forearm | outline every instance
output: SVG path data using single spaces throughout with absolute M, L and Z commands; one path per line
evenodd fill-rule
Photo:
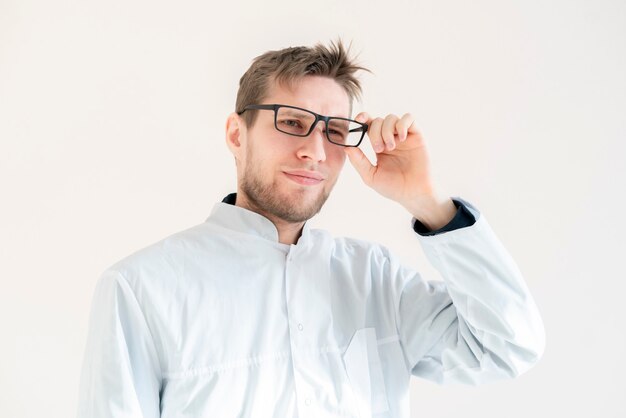
M 439 229 L 448 224 L 454 217 L 457 211 L 457 208 L 451 198 L 446 196 L 432 196 L 411 202 L 403 205 L 415 218 L 432 231 Z

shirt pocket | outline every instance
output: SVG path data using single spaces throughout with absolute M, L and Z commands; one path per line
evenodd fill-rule
M 389 408 L 381 363 L 379 355 L 375 328 L 371 327 L 356 330 L 346 350 L 342 356 L 346 372 L 352 389 L 354 393 L 360 417 L 364 418 L 376 414 L 386 412 Z

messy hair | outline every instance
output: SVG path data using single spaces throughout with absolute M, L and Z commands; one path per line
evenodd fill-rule
M 361 86 L 359 80 L 353 75 L 357 70 L 372 71 L 357 64 L 349 55 L 350 44 L 347 51 L 339 38 L 328 47 L 319 43 L 312 47 L 299 46 L 295 47 L 290 47 L 275 51 L 269 51 L 255 58 L 249 68 L 240 79 L 239 88 L 236 99 L 236 112 L 242 112 L 246 105 L 259 103 L 267 96 L 269 89 L 275 82 L 281 85 L 291 88 L 295 82 L 308 75 L 326 76 L 335 80 L 348 94 L 350 101 L 350 111 L 354 97 L 360 100 Z M 258 113 L 253 111 L 247 111 L 242 114 L 245 125 L 251 129 L 256 119 Z

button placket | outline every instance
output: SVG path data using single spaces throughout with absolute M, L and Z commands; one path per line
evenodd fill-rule
M 301 346 L 302 332 L 304 328 L 303 324 L 297 320 L 302 317 L 301 306 L 296 299 L 299 294 L 298 288 L 299 268 L 295 259 L 295 247 L 291 246 L 286 258 L 286 273 L 285 277 L 286 281 L 287 313 L 291 331 L 290 341 L 292 357 L 292 363 L 296 395 L 299 399 L 299 406 L 301 409 L 310 408 L 312 401 L 311 397 L 305 395 L 310 393 L 310 389 L 307 384 L 302 378 L 301 369 L 304 360 L 301 357 L 299 350 Z

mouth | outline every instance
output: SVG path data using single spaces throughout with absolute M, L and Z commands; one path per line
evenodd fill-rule
M 283 173 L 291 180 L 299 184 L 304 185 L 310 186 L 319 184 L 324 181 L 324 177 L 319 173 L 315 172 L 297 171 L 290 171 L 288 172 L 284 171 Z

